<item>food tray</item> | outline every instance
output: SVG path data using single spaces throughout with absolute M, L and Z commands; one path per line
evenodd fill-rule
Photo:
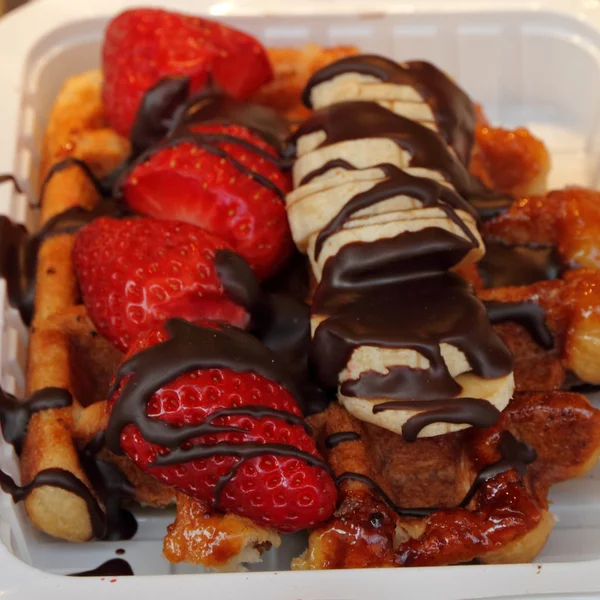
M 500 2 L 496 0 L 381 2 L 248 0 L 213 2 L 194 0 L 143 3 L 210 15 L 254 34 L 268 46 L 298 45 L 310 42 L 327 45 L 354 44 L 367 52 L 378 52 L 396 59 L 425 58 L 448 70 L 484 108 L 491 121 L 509 126 L 525 125 L 547 142 L 554 161 L 549 185 L 577 184 L 598 187 L 600 180 L 600 3 L 595 0 L 551 0 Z M 157 597 L 194 595 L 225 600 L 241 597 L 284 600 L 418 597 L 422 599 L 532 597 L 547 593 L 574 598 L 600 596 L 600 466 L 584 478 L 556 486 L 550 496 L 558 522 L 543 553 L 535 564 L 290 573 L 290 558 L 300 553 L 306 542 L 304 535 L 288 536 L 280 549 L 266 553 L 262 564 L 245 574 L 201 574 L 201 568 L 169 565 L 161 556 L 162 536 L 174 512 L 138 510 L 139 531 L 133 540 L 125 542 L 92 542 L 80 545 L 57 541 L 32 528 L 21 505 L 14 506 L 8 495 L 0 496 L 0 593 L 19 598 L 104 598 L 130 598 L 135 594 Z M 103 27 L 110 17 L 132 3 L 122 0 L 39 0 L 0 21 L 0 172 L 14 172 L 29 190 L 34 188 L 39 149 L 48 113 L 65 77 L 98 66 Z M 0 281 L 0 349 L 1 383 L 8 392 L 23 393 L 27 331 L 6 300 L 4 286 Z M 91 569 L 116 556 L 115 550 L 122 548 L 137 577 L 70 579 L 61 575 Z M 35 227 L 35 213 L 27 209 L 27 198 L 4 186 L 0 187 L 0 212 Z M 12 446 L 0 445 L 0 467 L 15 477 L 18 471 Z

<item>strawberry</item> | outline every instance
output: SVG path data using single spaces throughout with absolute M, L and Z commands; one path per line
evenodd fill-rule
M 125 351 L 141 330 L 155 325 L 170 317 L 176 316 L 192 319 L 205 318 L 226 321 L 244 327 L 248 320 L 247 312 L 226 297 L 214 265 L 215 251 L 230 246 L 217 237 L 191 224 L 147 218 L 117 220 L 112 218 L 99 218 L 82 229 L 77 236 L 73 250 L 74 266 L 85 305 L 98 331 L 120 349 Z
M 261 138 L 243 126 L 213 124 L 196 126 L 191 129 L 199 140 L 208 140 L 207 146 L 185 141 L 158 150 L 133 169 L 123 184 L 122 193 L 128 205 L 136 212 L 159 218 L 167 218 L 194 223 L 218 235 L 231 244 L 235 251 L 244 257 L 259 278 L 264 278 L 275 273 L 277 269 L 289 256 L 293 246 L 284 203 L 277 190 L 283 194 L 289 190 L 289 180 L 275 164 L 260 154 L 261 151 L 276 157 L 276 151 Z M 233 142 L 214 141 L 214 135 L 226 135 L 242 140 L 244 145 Z M 267 182 L 251 177 L 246 171 L 251 171 Z M 257 147 L 258 151 L 253 151 L 247 144 Z M 233 161 L 237 161 L 242 167 L 236 167 Z M 225 158 L 216 153 L 225 153 Z
M 268 407 L 296 417 L 294 422 L 276 415 L 231 414 L 212 417 L 211 422 L 219 430 L 183 442 L 181 447 L 187 450 L 195 446 L 209 447 L 209 456 L 165 466 L 152 466 L 158 457 L 169 453 L 168 449 L 144 439 L 136 423 L 126 424 L 120 433 L 120 447 L 138 467 L 165 484 L 221 510 L 245 516 L 262 525 L 289 532 L 311 527 L 328 518 L 335 508 L 337 495 L 335 483 L 319 457 L 314 440 L 301 423 L 301 413 L 295 399 L 287 389 L 261 375 L 249 372 L 235 372 L 226 368 L 210 368 L 186 372 L 158 389 L 148 400 L 146 412 L 149 422 L 162 421 L 176 433 L 178 428 L 202 424 L 210 416 L 218 411 L 243 407 Z M 269 444 L 300 451 L 315 461 L 268 452 L 248 458 L 219 454 L 217 444 L 239 445 L 240 449 L 246 444 Z M 163 326 L 142 332 L 131 346 L 124 362 L 134 356 L 139 369 L 143 361 L 138 353 L 171 339 Z M 232 330 L 236 335 L 251 338 L 251 344 L 261 344 L 249 334 L 227 326 L 185 323 L 184 327 L 221 329 L 225 336 Z M 112 411 L 131 375 L 126 375 L 118 384 L 107 405 L 107 410 Z M 263 346 L 255 352 L 268 351 Z
M 241 99 L 246 98 L 274 76 L 265 49 L 251 36 L 216 22 L 196 17 L 155 9 L 145 8 L 128 10 L 120 14 L 111 21 L 106 30 L 102 52 L 104 77 L 103 100 L 107 120 L 121 135 L 128 136 L 143 94 L 163 77 L 171 75 L 189 76 L 191 93 L 203 88 L 210 78 L 229 95 Z

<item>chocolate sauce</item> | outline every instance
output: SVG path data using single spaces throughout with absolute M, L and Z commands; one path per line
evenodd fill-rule
M 315 259 L 318 259 L 325 241 L 332 235 L 340 230 L 354 214 L 373 205 L 396 196 L 409 196 L 420 202 L 423 208 L 437 207 L 443 210 L 447 217 L 459 227 L 474 247 L 478 247 L 479 243 L 469 227 L 462 220 L 455 211 L 462 210 L 473 217 L 477 222 L 477 214 L 473 208 L 455 192 L 446 186 L 427 178 L 413 176 L 390 164 L 382 164 L 375 167 L 381 169 L 387 178 L 375 184 L 371 189 L 353 196 L 330 222 L 320 231 L 315 244 Z
M 32 414 L 45 410 L 64 408 L 72 406 L 72 395 L 66 390 L 54 387 L 47 387 L 33 393 L 27 400 L 19 401 L 13 395 L 6 392 L 0 388 L 0 422 L 4 439 L 15 448 L 16 453 L 20 456 L 29 423 Z
M 128 562 L 123 559 L 118 558 L 114 559 L 111 559 L 103 563 L 98 567 L 94 569 L 70 574 L 70 576 L 77 577 L 102 577 L 125 576 L 133 576 L 134 572 Z
M 466 508 L 483 484 L 495 477 L 510 470 L 514 470 L 523 478 L 526 473 L 526 467 L 537 459 L 537 454 L 534 448 L 523 442 L 518 441 L 509 431 L 502 432 L 498 446 L 498 451 L 501 457 L 499 460 L 483 468 L 477 475 L 470 488 L 459 506 L 462 508 Z
M 23 191 L 19 183 L 14 175 L 10 174 L 0 174 L 0 184 L 7 183 L 5 182 L 10 182 L 12 183 L 15 190 L 19 193 L 23 193 Z
M 519 441 L 508 431 L 503 431 L 498 445 L 498 451 L 501 457 L 498 461 L 484 467 L 476 476 L 470 488 L 457 508 L 466 508 L 482 486 L 491 479 L 510 470 L 515 470 L 521 477 L 525 476 L 527 466 L 537 459 L 537 455 L 534 449 L 527 444 Z M 352 480 L 360 482 L 379 495 L 390 508 L 400 517 L 414 517 L 421 518 L 426 517 L 435 512 L 444 509 L 440 507 L 412 508 L 406 508 L 398 506 L 373 479 L 365 475 L 352 472 L 345 472 L 336 479 L 337 484 L 347 480 Z
M 361 436 L 357 433 L 352 431 L 346 432 L 340 432 L 328 435 L 324 442 L 327 449 L 332 449 L 344 442 L 355 441 L 359 440 Z
M 561 260 L 555 247 L 512 246 L 496 241 L 486 239 L 486 253 L 477 266 L 479 272 L 486 287 L 524 286 L 540 281 L 558 279 L 565 268 Z
M 472 294 L 467 283 L 455 274 L 445 273 L 406 280 L 397 284 L 379 288 L 376 294 L 367 287 L 363 290 L 331 293 L 322 283 L 316 293 L 312 313 L 330 315 L 316 329 L 311 350 L 315 370 L 321 383 L 327 387 L 337 386 L 339 373 L 345 368 L 353 351 L 360 346 L 376 345 L 382 347 L 414 350 L 429 360 L 429 383 L 425 387 L 416 379 L 415 389 L 410 390 L 410 397 L 419 398 L 429 386 L 448 390 L 442 397 L 456 396 L 456 383 L 448 371 L 439 348 L 441 342 L 453 345 L 465 354 L 475 374 L 486 379 L 505 376 L 512 371 L 513 359 L 508 349 L 492 328 L 484 306 Z
M 320 84 L 331 80 L 338 76 L 349 73 L 356 73 L 372 76 L 383 82 L 414 88 L 429 106 L 441 133 L 447 144 L 453 148 L 463 163 L 468 163 L 474 142 L 475 108 L 469 97 L 444 73 L 430 63 L 423 61 L 410 61 L 400 64 L 379 55 L 357 55 L 344 58 L 326 66 L 312 75 L 303 91 L 302 100 L 307 107 L 312 108 L 311 95 L 313 89 Z
M 96 499 L 84 483 L 69 471 L 59 468 L 49 468 L 41 471 L 28 483 L 22 486 L 17 485 L 12 478 L 0 470 L 0 488 L 6 493 L 12 496 L 14 502 L 18 502 L 27 498 L 35 489 L 45 486 L 56 487 L 72 493 L 80 497 L 86 503 L 92 526 L 94 536 L 98 539 L 103 539 L 105 532 L 105 516 Z
M 104 445 L 104 432 L 101 432 L 89 442 L 80 454 L 80 461 L 86 475 L 95 493 L 104 505 L 104 531 L 102 539 L 109 540 L 124 540 L 131 539 L 137 531 L 138 525 L 134 515 L 122 507 L 122 504 L 132 501 L 135 497 L 135 489 L 122 472 L 113 464 L 97 458 L 98 453 Z
M 35 234 L 29 235 L 26 228 L 5 216 L 0 216 L 0 276 L 6 280 L 10 305 L 19 310 L 22 319 L 26 324 L 30 324 L 34 309 L 36 271 L 39 249 L 45 240 L 58 235 L 74 233 L 100 216 L 123 216 L 126 212 L 118 203 L 109 199 L 102 199 L 91 211 L 79 206 L 70 208 L 54 216 Z
M 323 164 L 321 167 L 307 173 L 300 181 L 297 187 L 309 184 L 315 179 L 331 170 L 338 169 L 342 169 L 348 171 L 359 170 L 354 165 L 343 159 L 332 159 Z M 382 165 L 378 165 L 379 169 Z
M 532 301 L 527 301 L 514 303 L 490 301 L 484 301 L 483 303 L 487 311 L 489 319 L 493 324 L 505 322 L 514 322 L 523 326 L 531 335 L 536 342 L 544 349 L 549 350 L 553 348 L 554 342 L 553 336 L 546 324 L 546 317 L 544 309 L 538 304 Z
M 422 430 L 429 425 L 435 423 L 444 423 L 465 424 L 481 428 L 489 427 L 495 424 L 500 416 L 500 411 L 486 400 L 470 398 L 457 398 L 453 399 L 431 400 L 418 399 L 414 400 L 404 400 L 385 402 L 374 405 L 372 410 L 374 414 L 389 410 L 402 410 L 421 411 L 408 419 L 402 427 L 402 435 L 407 442 L 414 442 Z
M 366 486 L 373 491 L 400 517 L 411 517 L 422 518 L 428 516 L 439 508 L 406 508 L 398 506 L 382 488 L 372 479 L 365 475 L 353 472 L 344 472 L 335 480 L 338 485 L 344 481 L 350 480 L 359 482 Z
M 399 283 L 413 277 L 445 271 L 455 266 L 474 248 L 470 241 L 443 229 L 431 227 L 416 231 L 408 231 L 391 238 L 380 239 L 374 242 L 356 242 L 344 245 L 334 256 L 328 258 L 324 265 L 321 282 L 316 292 L 317 304 L 322 296 L 328 296 L 350 289 L 373 290 Z M 402 305 L 396 305 L 396 310 Z
M 125 378 L 132 375 L 124 384 L 111 413 L 106 432 L 107 447 L 117 454 L 123 454 L 120 444 L 121 433 L 128 424 L 135 424 L 146 441 L 157 444 L 169 450 L 156 458 L 155 466 L 163 466 L 216 456 L 233 456 L 241 459 L 230 473 L 222 477 L 216 486 L 214 507 L 218 508 L 221 490 L 245 461 L 268 454 L 296 458 L 330 472 L 329 466 L 318 457 L 290 445 L 273 443 L 267 444 L 251 442 L 232 443 L 222 442 L 212 445 L 198 444 L 185 449 L 181 446 L 199 436 L 211 433 L 234 432 L 246 432 L 238 427 L 213 425 L 212 421 L 219 417 L 239 413 L 258 417 L 267 415 L 283 418 L 288 422 L 299 423 L 300 417 L 261 407 L 247 406 L 215 411 L 201 424 L 173 427 L 147 416 L 147 404 L 154 393 L 162 386 L 186 372 L 198 369 L 223 368 L 238 372 L 252 372 L 279 383 L 297 398 L 299 394 L 294 381 L 288 373 L 284 363 L 251 334 L 227 325 L 219 329 L 198 326 L 180 319 L 170 319 L 164 325 L 170 339 L 144 350 L 128 359 L 119 367 L 109 397 L 118 389 Z
M 290 138 L 290 143 L 295 144 L 300 137 L 321 131 L 325 134 L 325 139 L 317 148 L 329 146 L 340 142 L 378 138 L 388 139 L 410 154 L 411 158 L 409 162 L 411 167 L 421 167 L 437 171 L 476 209 L 481 218 L 488 219 L 505 210 L 512 203 L 513 198 L 505 194 L 499 194 L 488 189 L 455 157 L 438 134 L 417 122 L 398 115 L 374 102 L 350 101 L 331 105 L 314 113 L 298 129 Z M 347 161 L 329 161 L 330 168 L 357 169 Z M 302 182 L 309 181 L 327 170 L 324 165 L 318 169 L 306 175 Z

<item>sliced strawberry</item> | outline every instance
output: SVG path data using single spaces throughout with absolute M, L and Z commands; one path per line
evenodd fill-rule
M 193 223 L 222 237 L 248 262 L 259 278 L 264 278 L 275 273 L 279 267 L 290 255 L 293 246 L 282 195 L 289 191 L 290 183 L 288 177 L 262 153 L 275 157 L 276 151 L 260 137 L 242 126 L 214 124 L 193 127 L 193 131 L 198 137 L 199 143 L 185 142 L 158 150 L 144 162 L 135 167 L 123 185 L 122 192 L 129 206 L 136 212 L 160 218 L 176 219 Z M 247 143 L 243 145 L 230 141 L 215 141 L 215 135 L 231 136 Z
M 190 92 L 198 91 L 207 83 L 209 76 L 229 95 L 242 99 L 247 97 L 264 84 L 272 79 L 272 69 L 266 52 L 259 42 L 249 35 L 213 21 L 157 9 L 145 8 L 127 10 L 113 19 L 106 29 L 102 53 L 104 77 L 103 99 L 107 121 L 121 134 L 127 136 L 133 123 L 143 94 L 163 77 L 170 75 L 184 75 L 190 77 Z
M 258 416 L 250 414 L 230 414 L 213 418 L 211 424 L 220 427 L 220 432 L 203 435 L 184 442 L 182 447 L 188 450 L 195 446 L 210 447 L 220 443 L 238 445 L 242 450 L 246 444 L 275 444 L 317 459 L 310 464 L 303 457 L 285 456 L 269 452 L 248 458 L 219 454 L 217 446 L 208 457 L 166 466 L 152 466 L 158 456 L 168 454 L 168 449 L 145 440 L 136 424 L 129 424 L 122 430 L 120 440 L 121 448 L 137 466 L 162 482 L 222 510 L 245 516 L 262 525 L 289 532 L 313 526 L 329 517 L 335 508 L 337 494 L 335 483 L 321 461 L 312 437 L 299 422 L 290 422 L 279 416 Z M 220 368 L 189 371 L 157 390 L 147 404 L 147 417 L 165 422 L 176 428 L 201 424 L 211 415 L 223 409 L 246 407 L 268 407 L 298 418 L 302 416 L 295 399 L 287 389 L 261 375 Z M 131 346 L 125 361 L 144 350 L 168 340 L 169 336 L 163 327 L 159 327 L 142 333 Z M 112 411 L 131 375 L 124 378 L 108 402 L 108 410 Z M 232 433 L 223 428 L 236 428 Z
M 140 331 L 163 322 L 167 318 L 176 316 L 192 320 L 203 318 L 218 320 L 244 326 L 248 320 L 247 312 L 226 297 L 214 265 L 215 252 L 219 249 L 231 249 L 227 243 L 200 228 L 190 224 L 146 218 L 119 220 L 111 218 L 99 218 L 81 230 L 76 239 L 73 250 L 73 261 L 82 296 L 90 317 L 100 333 L 122 350 L 126 350 Z

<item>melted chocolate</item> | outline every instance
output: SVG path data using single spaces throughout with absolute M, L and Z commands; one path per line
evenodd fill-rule
M 358 170 L 354 165 L 343 159 L 332 159 L 316 169 L 307 173 L 300 181 L 298 187 L 309 184 L 315 179 L 331 170 L 337 169 L 341 169 L 349 171 Z M 381 165 L 377 166 L 381 168 Z
M 519 324 L 526 328 L 536 342 L 543 348 L 547 350 L 553 349 L 554 341 L 553 336 L 546 324 L 546 317 L 544 309 L 538 304 L 532 301 L 527 301 L 514 303 L 510 303 L 491 301 L 483 301 L 485 306 L 490 320 L 493 324 L 511 321 Z
M 84 483 L 69 471 L 58 468 L 51 468 L 40 471 L 29 483 L 22 486 L 17 485 L 12 478 L 0 470 L 0 488 L 6 493 L 12 496 L 14 502 L 18 502 L 27 498 L 35 489 L 45 486 L 57 487 L 77 495 L 86 502 L 91 522 L 94 536 L 99 539 L 103 538 L 106 530 L 105 523 L 105 516 L 96 499 Z
M 523 478 L 526 473 L 526 467 L 537 459 L 537 454 L 534 448 L 523 442 L 518 441 L 509 431 L 503 431 L 500 437 L 498 448 L 501 458 L 497 461 L 485 467 L 478 473 L 469 490 L 460 504 L 461 508 L 467 507 L 477 492 L 484 483 L 497 476 L 510 470 L 514 470 Z
M 382 347 L 414 350 L 429 360 L 429 384 L 448 391 L 442 397 L 450 398 L 456 395 L 456 383 L 448 371 L 439 348 L 441 342 L 453 345 L 465 354 L 475 374 L 486 379 L 505 376 L 512 371 L 513 362 L 512 355 L 491 326 L 484 306 L 475 298 L 464 280 L 452 273 L 409 279 L 396 284 L 378 288 L 376 294 L 368 288 L 340 293 L 329 293 L 329 289 L 320 286 L 315 297 L 313 308 L 315 314 L 331 315 L 319 324 L 315 332 L 311 351 L 315 370 L 321 383 L 327 387 L 337 386 L 339 373 L 345 368 L 353 351 L 360 346 L 376 345 Z M 421 397 L 424 389 L 414 389 L 411 397 Z
M 342 142 L 363 139 L 381 138 L 390 140 L 411 155 L 410 166 L 427 168 L 440 172 L 448 182 L 452 184 L 462 196 L 469 197 L 481 191 L 481 183 L 474 179 L 459 160 L 450 151 L 440 136 L 423 125 L 394 113 L 374 102 L 352 101 L 332 105 L 317 111 L 302 124 L 290 139 L 294 144 L 300 137 L 321 131 L 325 133 L 325 139 L 317 148 L 325 147 Z
M 14 175 L 10 174 L 0 174 L 0 184 L 7 183 L 5 182 L 10 182 L 12 183 L 15 190 L 19 193 L 23 193 L 23 191 L 19 183 Z
M 135 518 L 132 513 L 122 508 L 122 504 L 135 499 L 135 489 L 125 476 L 115 465 L 102 460 L 96 456 L 104 444 L 104 434 L 102 431 L 84 448 L 80 455 L 81 463 L 87 477 L 90 482 L 95 493 L 104 505 L 105 512 L 103 540 L 122 540 L 131 539 L 137 531 L 138 526 Z
M 310 341 L 310 311 L 307 304 L 287 294 L 265 293 L 260 287 L 254 274 L 244 259 L 237 254 L 228 250 L 218 250 L 215 255 L 214 264 L 226 294 L 232 301 L 246 308 L 251 316 L 249 331 L 254 335 L 284 363 L 289 373 L 293 378 L 303 399 L 301 404 L 304 414 L 311 401 L 310 397 L 314 392 L 308 382 L 308 365 L 307 358 Z
M 498 241 L 486 240 L 486 253 L 477 266 L 479 272 L 486 287 L 526 286 L 539 281 L 558 279 L 565 268 L 555 247 L 510 246 Z
M 327 449 L 332 449 L 344 442 L 355 441 L 359 440 L 361 436 L 357 433 L 352 431 L 346 432 L 340 432 L 328 435 L 324 442 Z
M 223 325 L 221 329 L 203 327 L 178 319 L 169 319 L 165 325 L 169 340 L 142 351 L 128 359 L 119 367 L 109 397 L 117 390 L 126 377 L 131 376 L 124 384 L 111 413 L 106 432 L 107 446 L 117 454 L 123 454 L 120 444 L 121 433 L 128 424 L 135 424 L 146 441 L 162 446 L 169 451 L 156 457 L 155 466 L 163 466 L 216 456 L 233 456 L 241 459 L 230 473 L 222 477 L 216 486 L 214 507 L 218 508 L 221 490 L 245 461 L 268 454 L 296 458 L 330 472 L 328 465 L 319 458 L 290 445 L 272 443 L 268 444 L 250 442 L 232 443 L 221 442 L 213 445 L 198 444 L 187 448 L 182 447 L 185 443 L 205 434 L 226 432 L 230 433 L 246 431 L 237 427 L 213 425 L 213 421 L 219 417 L 237 413 L 255 416 L 274 416 L 285 419 L 289 423 L 300 424 L 300 417 L 263 407 L 248 406 L 216 411 L 200 424 L 174 427 L 147 416 L 147 404 L 154 393 L 162 386 L 184 373 L 198 369 L 223 368 L 238 372 L 253 372 L 278 383 L 287 389 L 298 399 L 299 394 L 295 383 L 278 357 L 251 335 L 228 325 Z
M 92 525 L 94 536 L 99 539 L 130 539 L 137 531 L 137 524 L 133 516 L 119 508 L 121 501 L 133 499 L 135 493 L 134 489 L 115 466 L 98 460 L 95 456 L 103 444 L 103 434 L 99 434 L 83 451 L 80 456 L 82 467 L 96 495 L 104 505 L 106 514 L 102 511 L 96 499 L 83 482 L 70 472 L 62 469 L 47 469 L 39 472 L 33 480 L 24 486 L 19 486 L 7 475 L 0 470 L 0 487 L 7 493 L 11 494 L 15 502 L 25 499 L 34 489 L 43 486 L 50 486 L 62 488 L 79 496 L 86 502 Z M 20 401 L 0 388 L 0 421 L 4 438 L 9 443 L 13 445 L 17 454 L 21 453 L 31 415 L 41 411 L 65 408 L 72 405 L 72 396 L 68 391 L 60 388 L 48 387 L 35 392 L 26 401 Z
M 430 107 L 441 134 L 445 140 L 456 152 L 463 163 L 468 162 L 474 142 L 475 108 L 469 97 L 444 73 L 430 63 L 423 61 L 410 61 L 400 64 L 379 55 L 357 55 L 344 58 L 326 66 L 312 75 L 304 90 L 302 98 L 306 106 L 312 109 L 311 94 L 313 89 L 320 84 L 347 73 L 356 73 L 373 76 L 383 82 L 414 88 Z
M 470 398 L 457 398 L 453 399 L 433 400 L 405 400 L 385 402 L 373 406 L 373 413 L 376 414 L 388 410 L 415 410 L 420 412 L 410 417 L 402 427 L 402 435 L 407 442 L 414 442 L 422 430 L 429 425 L 435 423 L 443 423 L 466 424 L 480 428 L 485 428 L 494 425 L 500 416 L 498 409 L 485 400 Z
M 133 576 L 134 572 L 128 562 L 123 559 L 117 558 L 115 559 L 111 559 L 103 563 L 95 569 L 71 574 L 70 576 L 77 577 L 102 577 L 125 576 Z
M 21 453 L 29 422 L 33 414 L 44 410 L 64 408 L 72 405 L 72 396 L 68 391 L 60 388 L 48 387 L 33 393 L 26 401 L 20 401 L 0 388 L 0 422 L 3 436 L 6 442 L 13 445 L 17 454 Z
M 386 179 L 377 183 L 370 189 L 352 197 L 331 221 L 320 231 L 315 244 L 315 259 L 317 259 L 327 238 L 340 230 L 354 214 L 373 205 L 396 196 L 408 196 L 414 198 L 420 202 L 423 208 L 437 207 L 443 210 L 450 220 L 459 226 L 473 246 L 478 248 L 479 242 L 470 229 L 457 214 L 456 210 L 462 210 L 477 219 L 477 214 L 472 207 L 452 190 L 445 186 L 430 179 L 413 176 L 392 165 L 376 165 L 385 172 Z
M 323 269 L 322 279 L 316 293 L 318 305 L 322 296 L 330 296 L 337 292 L 348 290 L 376 290 L 420 275 L 436 273 L 447 270 L 455 266 L 474 248 L 470 241 L 443 229 L 431 227 L 416 231 L 408 231 L 391 238 L 385 238 L 370 243 L 356 242 L 345 245 L 333 256 L 328 258 Z M 400 304 L 394 308 L 399 309 Z

